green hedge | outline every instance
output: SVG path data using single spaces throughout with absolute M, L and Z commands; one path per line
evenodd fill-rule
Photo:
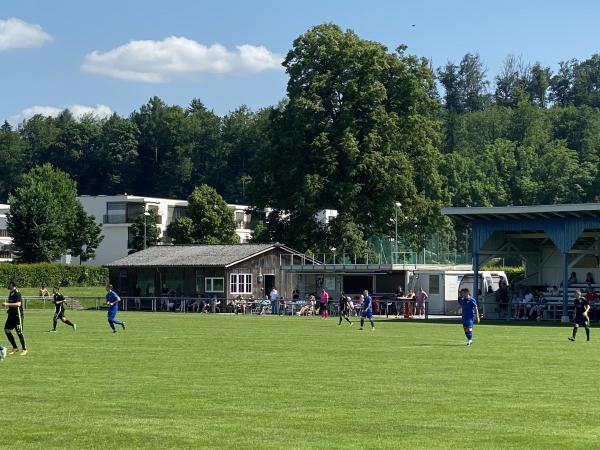
M 0 280 L 6 285 L 10 280 L 14 280 L 18 286 L 29 287 L 45 286 L 48 287 L 56 285 L 63 286 L 98 286 L 108 283 L 108 269 L 103 267 L 97 266 L 64 265 L 51 263 L 29 264 L 18 264 L 4 263 L 0 265 Z
M 525 273 L 525 268 L 522 266 L 497 266 L 493 267 L 484 267 L 479 270 L 492 271 L 504 271 L 506 274 L 510 285 L 512 285 L 524 279 Z

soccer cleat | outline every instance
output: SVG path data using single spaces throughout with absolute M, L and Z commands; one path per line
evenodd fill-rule
M 0 361 L 2 361 L 6 358 L 7 354 L 7 350 L 6 348 L 2 348 L 2 350 L 0 350 Z
M 117 333 L 117 330 L 112 330 L 113 335 L 115 333 Z
M 467 346 L 471 346 L 473 342 L 472 338 L 471 340 L 470 338 L 467 342 Z
M 127 329 L 126 328 L 126 326 L 125 322 L 121 322 L 123 323 L 121 325 L 123 330 Z
M 569 340 L 574 342 L 575 340 L 575 338 L 573 337 L 568 337 L 568 341 Z
M 363 327 L 360 327 L 359 331 L 362 331 L 363 329 Z
M 76 331 L 77 327 L 77 325 L 75 324 L 73 324 L 73 331 Z
M 55 334 L 56 330 L 50 330 L 47 332 L 53 333 L 54 332 Z
M 375 327 L 373 327 L 372 326 L 371 331 L 375 331 Z
M 353 322 L 350 322 L 349 326 L 352 326 L 353 324 Z
M 20 351 L 19 350 L 15 348 L 13 349 L 7 354 L 12 355 L 16 354 Z
M 28 350 L 25 349 L 21 351 L 20 356 L 26 356 L 28 354 Z

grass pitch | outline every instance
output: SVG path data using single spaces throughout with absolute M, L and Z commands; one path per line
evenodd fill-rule
M 26 357 L 10 356 L 0 366 L 3 382 L 0 397 L 4 413 L 0 448 L 41 449 L 132 448 L 336 448 L 340 449 L 391 448 L 431 449 L 502 448 L 587 449 L 596 446 L 600 434 L 599 403 L 600 332 L 592 328 L 592 342 L 587 344 L 581 331 L 575 344 L 566 339 L 571 329 L 564 326 L 519 326 L 483 324 L 475 328 L 473 347 L 466 347 L 459 323 L 438 323 L 379 321 L 375 332 L 337 324 L 337 317 L 324 322 L 316 318 L 237 316 L 163 313 L 118 313 L 129 327 L 113 336 L 102 312 L 67 312 L 78 325 L 77 333 L 59 322 L 58 333 L 49 333 L 52 312 L 28 311 L 25 317 L 25 334 L 30 352 Z

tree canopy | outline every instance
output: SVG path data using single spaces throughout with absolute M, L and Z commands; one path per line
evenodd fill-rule
M 0 201 L 18 197 L 17 188 L 24 185 L 28 168 L 49 163 L 76 182 L 78 195 L 128 194 L 162 197 L 188 198 L 196 186 L 208 185 L 227 201 L 271 210 L 256 239 L 283 242 L 298 249 L 362 251 L 370 237 L 394 234 L 395 204 L 400 201 L 399 232 L 409 246 L 419 249 L 434 231 L 447 230 L 439 215 L 440 205 L 479 206 L 600 201 L 600 55 L 560 61 L 555 69 L 510 54 L 493 77 L 479 54 L 468 51 L 459 61 L 449 61 L 433 72 L 428 60 L 409 54 L 402 44 L 394 51 L 333 24 L 321 24 L 296 37 L 283 63 L 288 76 L 287 95 L 280 103 L 254 112 L 243 105 L 220 117 L 195 98 L 186 105 L 171 105 L 154 96 L 127 117 L 115 115 L 102 119 L 91 116 L 76 119 L 68 110 L 55 117 L 33 116 L 15 127 L 5 122 L 0 128 L 0 165 L 4 170 L 0 185 Z M 215 236 L 190 215 L 189 219 L 178 218 L 168 233 L 174 243 L 228 241 L 232 233 Z M 31 244 L 39 258 L 49 258 L 59 250 L 37 238 Z M 72 241 L 74 255 L 94 247 L 93 229 L 87 238 Z M 338 216 L 326 225 L 316 218 L 323 209 L 338 209 Z M 44 237 L 63 232 L 48 225 Z
M 22 262 L 47 262 L 52 261 L 69 252 L 84 259 L 92 256 L 101 239 L 99 226 L 94 223 L 94 218 L 85 212 L 76 197 L 76 183 L 65 172 L 53 168 L 49 163 L 42 166 L 37 166 L 23 176 L 20 184 L 9 197 L 10 209 L 7 218 L 7 228 L 13 239 L 14 252 Z

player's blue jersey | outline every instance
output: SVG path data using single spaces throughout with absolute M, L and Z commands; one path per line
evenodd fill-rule
M 111 303 L 115 302 L 118 298 L 118 296 L 114 291 L 110 290 L 106 295 L 106 299 L 107 303 Z M 115 311 L 115 313 L 118 309 L 118 303 L 114 303 L 113 305 L 109 306 L 109 311 L 111 312 Z
M 363 311 L 369 312 L 372 311 L 372 297 L 369 295 L 368 295 L 364 298 L 363 305 Z
M 475 312 L 477 304 L 476 300 L 470 296 L 466 298 L 459 298 L 459 303 L 462 308 L 462 317 L 463 321 L 470 321 L 474 320 L 475 316 Z

